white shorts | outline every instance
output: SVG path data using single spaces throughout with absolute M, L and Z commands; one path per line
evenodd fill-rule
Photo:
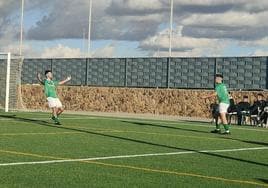
M 47 99 L 49 107 L 50 108 L 56 108 L 54 107 L 58 108 L 62 108 L 62 104 L 60 100 L 58 98 L 48 97 Z
M 219 106 L 219 113 L 227 113 L 228 108 L 229 106 L 229 104 L 224 103 L 220 103 Z

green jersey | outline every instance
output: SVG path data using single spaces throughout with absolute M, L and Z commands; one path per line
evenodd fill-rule
M 44 80 L 44 84 L 45 92 L 46 97 L 58 98 L 56 90 L 57 85 L 58 87 L 58 83 L 57 81 L 49 80 L 45 79 L 47 80 Z
M 225 84 L 221 83 L 217 84 L 216 83 L 215 91 L 216 91 L 219 102 L 220 103 L 230 104 L 229 95 L 227 90 L 227 86 L 226 88 Z

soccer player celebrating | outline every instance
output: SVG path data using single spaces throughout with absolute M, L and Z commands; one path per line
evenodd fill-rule
M 52 109 L 52 118 L 51 118 L 57 125 L 61 125 L 61 124 L 58 117 L 64 111 L 63 108 L 62 104 L 57 95 L 56 87 L 59 85 L 62 85 L 71 80 L 71 78 L 70 76 L 68 77 L 64 80 L 59 82 L 57 81 L 53 81 L 53 76 L 52 71 L 48 70 L 45 71 L 46 79 L 42 81 L 41 78 L 40 74 L 38 74 L 38 79 L 43 86 L 44 84 L 45 95 L 46 95 L 49 107 L 50 108 Z
M 211 95 L 202 97 L 204 99 L 208 98 L 215 97 L 217 96 L 219 103 L 219 108 L 220 118 L 225 130 L 225 132 L 221 134 L 230 134 L 229 127 L 226 116 L 227 110 L 230 104 L 229 95 L 227 89 L 227 88 L 223 82 L 223 75 L 221 74 L 216 74 L 215 77 L 215 82 L 216 84 L 215 91 L 216 92 Z M 215 133 L 221 133 L 220 128 L 220 124 L 216 125 L 216 129 L 210 132 Z

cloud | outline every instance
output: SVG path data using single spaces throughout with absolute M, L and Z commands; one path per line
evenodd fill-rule
M 32 47 L 28 45 L 24 46 L 24 54 L 29 57 L 33 57 L 52 58 L 76 58 L 87 57 L 88 55 L 89 54 L 82 52 L 80 49 L 76 48 L 72 48 L 67 46 L 61 45 L 63 44 L 59 44 L 56 46 L 44 49 L 44 50 L 41 54 L 36 51 L 34 51 Z M 92 51 L 92 57 L 115 57 L 116 55 L 116 48 L 114 44 L 110 44 Z M 13 46 L 14 49 L 18 50 L 19 49 L 18 47 L 20 46 Z
M 217 39 L 201 38 L 195 38 L 184 36 L 181 35 L 181 33 L 182 27 L 178 27 L 174 29 L 174 33 L 172 39 L 172 54 L 173 56 L 177 55 L 182 56 L 197 56 L 199 55 L 204 56 L 206 53 L 206 56 L 217 56 L 221 54 L 223 49 L 226 45 L 226 41 L 224 42 Z M 169 56 L 169 34 L 168 30 L 163 30 L 156 35 L 148 38 L 144 40 L 140 43 L 139 48 L 146 50 L 152 51 L 154 55 L 159 54 L 162 56 L 165 55 L 165 56 Z
M 3 0 L 1 1 L 0 2 L 0 18 L 9 21 L 13 20 L 11 21 L 18 23 L 19 23 L 20 19 L 21 9 L 21 0 Z M 51 8 L 52 3 L 56 1 L 50 0 L 45 1 L 41 0 L 25 0 L 24 6 L 24 10 L 25 12 L 35 10 L 39 10 L 46 11 L 50 6 Z
M 112 44 L 110 44 L 102 48 L 100 48 L 98 49 L 93 52 L 92 57 L 114 57 L 116 54 L 116 49 L 114 45 Z
M 268 24 L 263 22 L 267 18 L 268 12 L 267 10 L 267 12 L 255 13 L 249 13 L 243 12 L 245 13 L 237 12 L 230 12 L 215 14 L 193 14 L 182 21 L 182 25 L 198 26 L 202 27 L 203 26 L 209 26 L 213 27 L 217 26 L 224 27 L 240 27 L 253 26 L 257 26 L 259 27 L 264 25 L 268 25 Z
M 255 51 L 252 55 L 257 56 L 268 56 L 268 50 L 265 50 L 259 49 Z
M 185 26 L 183 29 L 182 34 L 186 36 L 198 38 L 227 39 L 231 39 L 243 41 L 256 40 L 266 37 L 268 32 L 268 27 L 254 27 L 256 28 L 250 27 L 205 27 L 207 26 L 201 27 L 189 26 Z
M 185 0 L 174 1 L 174 25 L 183 26 L 182 34 L 186 36 L 199 38 L 227 38 L 239 40 L 254 40 L 262 38 L 266 36 L 268 31 L 268 26 L 265 19 L 268 15 L 268 2 L 260 0 L 253 1 L 247 0 L 197 0 L 193 1 Z M 163 23 L 169 23 L 169 10 L 170 2 L 165 0 L 99 0 L 93 2 L 92 40 L 114 40 L 141 41 L 148 37 L 155 35 Z M 53 4 L 49 14 L 46 15 L 29 30 L 27 37 L 33 40 L 46 40 L 76 38 L 82 38 L 83 30 L 88 29 L 88 0 L 75 0 L 77 1 L 67 0 L 63 1 L 57 0 L 53 1 L 49 0 L 46 4 Z
M 5 20 L 7 19 L 0 18 L 0 51 L 5 51 L 6 46 L 11 45 L 13 43 L 18 42 L 14 39 L 18 39 L 18 27 L 11 22 L 10 20 Z
M 234 10 L 239 11 L 252 13 L 256 13 L 263 12 L 268 10 L 268 1 L 258 0 L 253 1 L 245 0 L 238 0 L 240 1 L 238 5 L 239 6 L 234 7 Z M 238 1 L 233 1 L 236 2 Z
M 74 58 L 78 58 L 83 56 L 82 52 L 77 48 L 72 48 L 65 46 L 61 45 L 63 44 L 58 44 L 57 46 L 49 48 L 45 48 L 42 54 L 41 55 L 42 58 Z
M 109 8 L 111 2 L 112 6 L 116 1 L 106 0 L 102 0 L 98 1 L 93 1 L 92 22 L 92 40 L 123 40 L 134 41 L 143 39 L 150 35 L 155 34 L 161 21 L 163 16 L 158 14 L 137 15 L 133 17 L 130 13 L 128 16 L 112 16 L 113 12 L 117 12 Z M 45 16 L 30 29 L 27 35 L 27 39 L 38 40 L 46 40 L 74 38 L 81 38 L 85 29 L 87 33 L 88 23 L 88 1 L 82 0 L 73 1 L 69 0 L 57 2 L 54 9 L 49 14 Z M 63 11 L 57 11 L 59 10 L 65 10 Z
M 25 57 L 40 57 L 40 53 L 35 50 L 32 46 L 28 44 L 24 44 L 22 49 L 23 51 L 24 58 Z M 21 45 L 13 43 L 15 44 L 10 44 L 2 48 L 2 51 L 5 52 L 11 52 L 11 54 L 19 55 L 19 52 L 20 46 Z
M 20 5 L 20 1 L 16 0 L 9 0 L 7 1 L 0 1 L 0 17 L 2 18 L 6 18 L 11 15 L 11 12 L 12 14 L 15 10 L 19 10 Z
M 262 47 L 268 47 L 268 37 L 266 37 L 264 38 L 252 41 L 241 41 L 239 44 L 239 45 L 253 47 L 251 46 Z
M 19 28 L 17 24 L 15 23 L 14 22 L 14 18 L 12 21 L 12 13 L 19 7 L 18 2 L 17 4 L 15 0 L 12 0 L 8 1 L 1 1 L 0 4 L 0 50 L 2 51 L 6 51 L 6 47 L 12 43 L 13 43 L 16 38 L 18 38 Z
M 172 56 L 175 57 L 200 57 L 204 56 L 203 51 L 200 49 L 191 49 L 193 50 L 185 51 L 172 51 Z M 156 51 L 151 54 L 151 56 L 156 57 L 169 57 L 169 52 L 165 51 Z
M 165 15 L 169 13 L 169 2 L 162 0 L 149 0 L 145 1 L 141 0 L 101 0 L 99 1 L 93 1 L 93 10 L 92 39 L 99 39 L 134 40 L 141 40 L 151 35 L 155 34 L 159 26 L 164 20 L 168 21 Z M 69 0 L 63 1 L 56 0 L 54 3 L 54 9 L 52 9 L 50 13 L 37 23 L 35 27 L 31 28 L 28 34 L 29 39 L 42 40 L 49 40 L 61 38 L 81 38 L 82 36 L 83 29 L 87 28 L 88 10 L 88 1 L 84 0 L 79 0 L 73 1 Z M 189 35 L 198 35 L 199 33 L 195 34 L 194 32 L 197 28 L 206 26 L 211 27 L 221 24 L 227 20 L 233 20 L 228 17 L 237 18 L 234 24 L 248 23 L 240 20 L 240 12 L 235 12 L 232 14 L 226 16 L 226 11 L 231 9 L 238 10 L 250 10 L 254 9 L 258 10 L 260 6 L 252 6 L 256 4 L 245 0 L 228 1 L 220 0 L 203 0 L 191 1 L 181 0 L 179 1 L 175 1 L 175 7 L 174 9 L 177 14 L 182 14 L 187 16 L 182 24 L 186 25 L 185 34 L 189 33 Z M 245 20 L 254 19 L 254 16 L 247 15 L 249 16 L 242 16 Z M 196 25 L 198 18 L 204 19 L 201 22 L 202 26 Z M 190 16 L 193 12 L 197 13 L 201 12 L 204 16 L 196 14 Z M 210 15 L 214 12 L 221 12 L 224 14 Z M 221 29 L 208 29 L 221 33 Z M 231 35 L 226 35 L 226 37 L 233 36 Z M 63 9 L 66 11 L 57 11 Z M 264 5 L 268 3 L 260 3 Z M 212 18 L 216 16 L 216 20 Z M 227 26 L 230 26 L 229 22 Z M 211 23 L 211 25 L 206 24 Z
M 73 1 L 69 0 L 61 1 L 57 0 L 52 4 L 54 5 L 49 14 L 43 16 L 43 18 L 39 21 L 31 28 L 29 30 L 27 36 L 28 39 L 39 40 L 50 40 L 62 38 L 81 38 L 83 35 L 83 31 L 87 26 L 88 13 L 87 12 L 88 6 L 85 0 L 81 0 Z M 63 10 L 65 11 L 58 11 Z
M 220 13 L 230 11 L 243 12 L 247 12 L 254 13 L 266 11 L 268 10 L 268 3 L 267 1 L 259 0 L 253 0 L 255 1 L 247 0 L 181 0 L 177 1 L 174 1 L 175 7 L 177 10 L 186 12 L 195 13 L 205 13 L 203 14 L 210 13 Z
M 161 12 L 162 12 L 168 8 L 164 0 L 145 0 L 147 1 L 141 0 L 134 0 L 136 1 L 130 0 L 118 0 L 116 1 L 112 1 L 110 6 L 107 8 L 106 12 L 111 15 L 115 15 L 119 16 L 128 15 L 126 16 L 133 15 L 139 15 L 137 16 L 144 15 L 157 14 Z
M 111 17 L 106 17 L 100 18 L 99 24 L 95 24 L 93 27 L 92 36 L 93 36 L 93 40 L 117 40 L 134 41 L 138 41 L 146 38 L 147 37 L 156 33 L 160 23 L 159 22 L 158 17 L 159 16 L 155 15 L 154 16 L 144 17 L 145 18 L 139 17 L 140 18 L 134 17 L 117 18 Z
M 261 0 L 174 0 L 174 26 L 178 28 L 174 37 L 173 46 L 174 54 L 190 55 L 202 54 L 221 54 L 223 49 L 226 45 L 226 41 L 231 41 L 242 46 L 248 46 L 252 45 L 260 47 L 267 46 L 268 40 L 268 23 L 266 20 L 268 16 L 268 1 Z M 169 41 L 168 34 L 163 32 L 168 25 L 169 21 L 170 0 L 93 0 L 92 25 L 91 37 L 93 41 L 100 40 L 127 41 L 133 41 L 139 43 L 139 48 L 145 52 L 156 52 L 167 53 Z M 32 25 L 26 33 L 26 39 L 31 40 L 50 41 L 60 39 L 83 39 L 83 32 L 87 32 L 88 24 L 88 16 L 89 0 L 49 0 L 45 1 L 41 0 L 25 0 L 25 15 L 37 12 L 43 17 Z M 16 0 L 0 1 L 0 50 L 7 46 L 16 46 L 18 41 L 20 1 Z M 107 45 L 107 54 L 116 49 L 115 47 Z M 28 22 L 33 18 L 29 18 Z
M 268 23 L 264 20 L 266 20 L 268 15 L 268 10 L 267 12 L 255 13 L 250 14 L 250 13 L 229 12 L 225 13 L 215 14 L 205 14 L 207 15 L 199 14 L 194 14 L 186 18 L 182 21 L 183 29 L 182 34 L 186 36 L 195 37 L 218 38 L 227 38 L 239 40 L 255 40 L 263 38 L 267 36 L 268 30 Z
M 18 43 L 20 34 L 20 21 L 21 1 L 19 0 L 9 0 L 7 1 L 0 1 L 0 51 L 10 51 L 13 53 L 18 53 L 19 51 L 19 47 Z M 47 6 L 49 1 L 52 2 L 54 1 L 50 0 L 46 1 L 38 0 L 25 0 L 25 12 L 26 12 L 33 9 L 45 9 Z M 29 46 L 26 45 L 24 49 L 28 51 Z M 30 49 L 29 52 L 31 51 Z

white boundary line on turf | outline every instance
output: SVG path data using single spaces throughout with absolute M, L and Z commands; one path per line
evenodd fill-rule
M 0 163 L 0 166 L 10 166 L 27 165 L 46 164 L 60 163 L 71 162 L 93 161 L 102 160 L 114 159 L 133 158 L 141 157 L 160 156 L 178 155 L 187 154 L 208 153 L 217 153 L 230 152 L 243 151 L 262 150 L 267 150 L 268 148 L 268 147 L 255 147 L 253 148 L 241 148 L 233 149 L 215 150 L 211 150 L 191 151 L 172 152 L 168 153 L 155 153 L 147 154 L 127 155 L 113 156 L 101 157 L 97 157 L 78 159 L 69 159 L 49 160 L 45 161 L 25 162 L 5 163 Z
M 64 117 L 59 119 L 68 119 L 66 120 L 71 119 L 69 120 L 75 119 L 73 120 L 80 119 L 80 120 L 87 119 L 98 119 L 100 118 L 92 117 Z M 30 120 L 50 120 L 50 118 L 48 117 L 44 118 L 46 117 L 42 117 L 38 118 L 30 118 Z M 18 121 L 14 118 L 15 119 L 11 118 L 0 118 L 0 121 Z

